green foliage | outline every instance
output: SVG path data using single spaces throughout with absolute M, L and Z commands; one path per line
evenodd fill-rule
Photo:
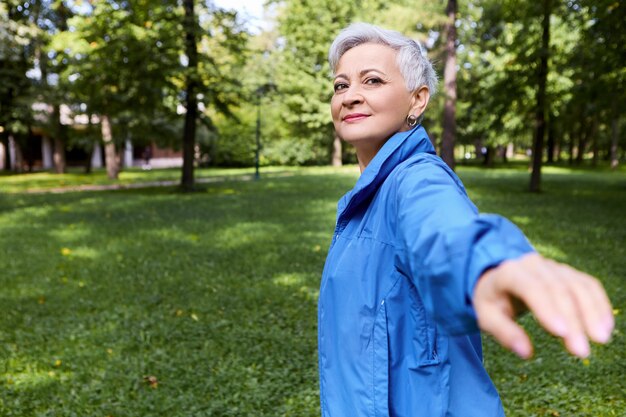
M 288 132 L 291 142 L 295 143 L 302 157 L 308 156 L 309 162 L 326 163 L 330 162 L 330 152 L 333 136 L 329 105 L 331 95 L 330 70 L 326 59 L 328 46 L 338 31 L 347 24 L 354 14 L 353 5 L 349 2 L 333 2 L 287 1 L 279 13 L 279 31 L 283 37 L 284 43 L 279 50 L 278 68 L 276 81 L 283 98 L 281 105 L 284 110 L 282 117 L 289 128 Z
M 40 33 L 29 13 L 19 2 L 11 0 L 0 3 L 0 125 L 7 134 L 23 134 L 28 131 L 28 127 L 34 117 L 31 106 L 35 98 L 35 93 L 33 83 L 27 76 L 27 72 L 32 66 L 34 57 L 31 45 Z
M 482 1 L 468 3 L 468 7 L 460 18 L 460 49 L 459 92 L 460 102 L 459 125 L 461 142 L 471 143 L 477 140 L 494 145 L 512 142 L 522 146 L 529 146 L 534 126 L 533 113 L 535 109 L 536 71 L 540 44 L 540 2 Z M 622 66 L 615 57 L 625 54 L 622 31 L 613 28 L 623 26 L 625 9 L 618 2 L 554 2 L 551 24 L 551 38 L 548 81 L 548 123 L 551 134 L 563 149 L 577 147 L 584 150 L 590 141 L 596 141 L 608 148 L 611 120 L 615 117 L 615 109 L 623 105 L 623 95 L 618 93 L 624 83 Z
M 49 51 L 54 57 L 52 64 L 65 63 L 60 74 L 60 82 L 68 92 L 66 98 L 76 111 L 108 115 L 113 123 L 113 135 L 118 145 L 128 139 L 139 145 L 153 141 L 163 147 L 179 147 L 181 125 L 178 107 L 181 103 L 185 80 L 191 75 L 198 83 L 198 98 L 208 113 L 202 117 L 201 124 L 213 130 L 210 113 L 230 113 L 229 109 L 240 96 L 236 75 L 241 68 L 246 56 L 242 47 L 245 43 L 246 35 L 233 13 L 200 5 L 199 42 L 199 67 L 196 74 L 190 74 L 185 62 L 182 31 L 183 11 L 176 1 L 133 0 L 129 2 L 95 1 L 76 10 L 76 15 L 69 19 L 66 28 L 58 28 L 50 44 Z
M 334 221 L 336 200 L 356 182 L 357 168 L 296 170 L 290 175 L 267 175 L 260 181 L 223 181 L 210 184 L 203 193 L 180 195 L 173 188 L 57 194 L 0 194 L 0 253 L 3 314 L 0 318 L 0 412 L 2 416 L 95 415 L 136 416 L 162 415 L 273 416 L 319 416 L 316 347 L 316 303 L 319 280 Z M 541 252 L 593 274 L 605 284 L 616 309 L 617 328 L 612 343 L 605 347 L 594 346 L 589 363 L 570 358 L 555 339 L 545 335 L 529 316 L 522 319 L 537 346 L 536 358 L 524 363 L 485 337 L 486 365 L 503 398 L 508 416 L 613 416 L 625 409 L 623 367 L 626 295 L 623 287 L 625 246 L 615 242 L 624 242 L 625 173 L 594 173 L 549 167 L 544 173 L 545 194 L 531 195 L 521 192 L 527 187 L 524 169 L 485 170 L 458 167 L 471 195 L 482 211 L 503 213 L 517 223 Z M 175 171 L 128 172 L 128 181 L 175 177 Z M 34 175 L 0 177 L 0 188 L 9 183 L 27 185 L 29 179 L 51 180 Z M 230 170 L 231 175 L 250 171 Z M 62 176 L 69 182 L 73 173 Z
M 248 33 L 236 12 L 215 8 L 211 2 L 196 2 L 199 63 L 197 72 L 185 67 L 182 4 L 173 0 L 96 0 L 90 1 L 46 0 L 7 0 L 0 2 L 0 138 L 5 142 L 8 133 L 25 146 L 33 127 L 43 128 L 50 136 L 62 138 L 68 147 L 92 148 L 98 126 L 78 131 L 59 125 L 57 114 L 32 110 L 33 103 L 67 104 L 75 114 L 109 114 L 117 144 L 129 138 L 138 146 L 153 140 L 162 147 L 177 147 L 181 137 L 185 79 L 197 80 L 201 113 L 197 138 L 206 164 L 240 166 L 254 163 L 257 103 L 261 105 L 261 163 L 265 164 L 328 164 L 334 136 L 328 105 L 332 92 L 326 55 L 332 40 L 342 28 L 355 21 L 367 21 L 400 31 L 426 44 L 430 56 L 442 74 L 445 11 L 446 1 L 373 0 L 325 1 L 296 0 L 268 1 L 266 7 L 274 17 L 267 29 L 255 34 Z M 458 94 L 457 111 L 458 143 L 468 144 L 529 146 L 533 131 L 540 36 L 540 2 L 524 1 L 460 0 L 457 21 Z M 592 150 L 596 157 L 607 157 L 611 139 L 623 150 L 626 146 L 624 108 L 626 104 L 624 62 L 626 6 L 615 0 L 553 2 L 547 95 L 549 136 L 560 150 L 556 157 L 577 150 L 580 161 Z M 432 99 L 425 119 L 435 140 L 440 137 L 443 94 Z M 259 96 L 257 88 L 270 85 L 276 88 Z M 349 149 L 343 159 L 354 157 Z
M 169 94 L 177 94 L 172 78 L 179 65 L 179 39 L 175 4 L 137 0 L 129 2 L 113 2 L 97 1 L 91 3 L 91 7 L 68 20 L 68 30 L 58 31 L 51 43 L 51 50 L 57 54 L 57 60 L 67 61 L 67 65 L 60 77 L 68 89 L 72 91 L 76 104 L 85 103 L 90 114 L 106 114 L 113 118 L 114 136 L 119 143 L 129 138 L 140 144 L 146 140 L 146 135 L 159 138 L 159 128 L 173 123 L 175 108 L 163 98 Z

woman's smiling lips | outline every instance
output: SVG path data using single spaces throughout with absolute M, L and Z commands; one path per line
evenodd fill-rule
M 347 115 L 343 117 L 342 121 L 347 122 L 354 122 L 365 119 L 366 118 L 370 116 L 367 114 L 357 113 L 353 113 Z

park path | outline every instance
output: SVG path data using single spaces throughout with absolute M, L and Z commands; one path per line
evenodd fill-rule
M 43 194 L 50 193 L 55 194 L 86 191 L 101 191 L 148 188 L 174 186 L 180 185 L 180 180 L 163 180 L 159 181 L 142 182 L 125 184 L 89 185 L 70 186 L 51 188 L 39 188 L 29 189 L 22 192 L 30 194 Z M 249 181 L 255 179 L 254 174 L 242 174 L 244 175 L 221 176 L 198 178 L 194 179 L 196 184 L 216 183 L 230 181 Z M 293 172 L 276 172 L 274 173 L 264 173 L 261 178 L 268 177 L 281 177 L 292 176 Z

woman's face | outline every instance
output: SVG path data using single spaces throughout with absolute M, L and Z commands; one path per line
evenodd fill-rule
M 397 52 L 388 46 L 372 43 L 366 43 L 348 50 L 339 60 L 334 81 L 334 94 L 331 101 L 331 111 L 335 129 L 339 137 L 359 148 L 379 150 L 389 137 L 398 132 L 410 129 L 405 122 L 413 104 L 412 94 L 407 91 L 405 81 L 396 63 Z

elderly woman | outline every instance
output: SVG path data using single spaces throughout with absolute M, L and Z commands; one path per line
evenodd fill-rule
M 610 303 L 601 285 L 592 277 L 538 255 L 518 228 L 500 216 L 478 214 L 457 176 L 437 156 L 420 121 L 437 82 L 434 70 L 416 43 L 396 32 L 365 24 L 353 24 L 340 33 L 331 46 L 329 60 L 334 75 L 331 114 L 337 134 L 356 149 L 361 175 L 354 188 L 339 201 L 336 227 L 324 270 L 319 297 L 319 362 L 322 416 L 326 417 L 395 416 L 427 417 L 444 416 L 502 416 L 504 412 L 496 390 L 483 367 L 479 328 L 490 333 L 503 345 L 525 359 L 532 355 L 532 346 L 526 333 L 513 320 L 522 309 L 528 308 L 549 332 L 563 339 L 566 349 L 580 358 L 589 355 L 589 339 L 603 344 L 609 340 L 614 324 Z

